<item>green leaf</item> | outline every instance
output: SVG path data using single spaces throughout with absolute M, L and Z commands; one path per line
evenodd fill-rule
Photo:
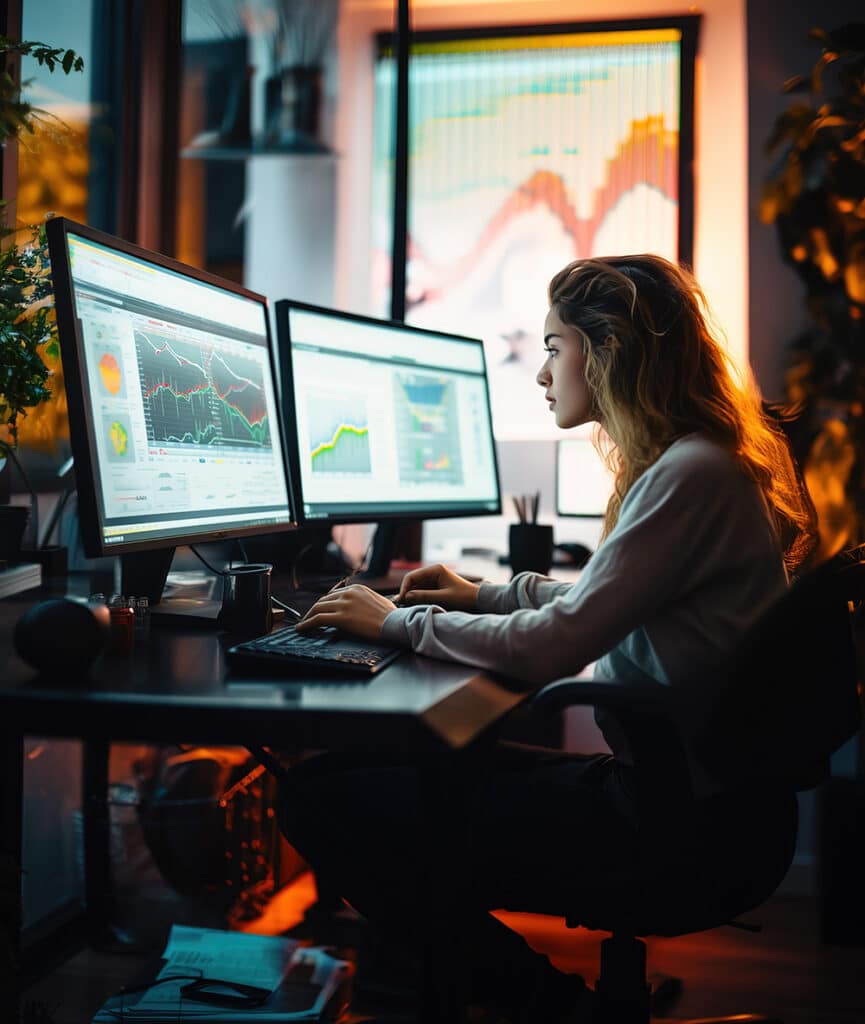
M 786 94 L 811 91 L 812 86 L 812 82 L 810 74 L 806 76 L 798 75 L 787 79 L 783 84 L 782 91 Z

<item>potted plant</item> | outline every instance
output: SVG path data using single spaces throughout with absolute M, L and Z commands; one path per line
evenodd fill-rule
M 318 139 L 322 97 L 322 73 L 324 57 L 336 25 L 338 13 L 335 0 L 272 0 L 274 16 L 269 37 L 271 72 L 265 83 L 265 144 L 269 147 L 300 153 L 327 152 L 327 147 Z
M 779 157 L 764 186 L 760 209 L 761 221 L 775 225 L 783 256 L 804 283 L 808 327 L 789 344 L 785 383 L 786 397 L 801 410 L 790 434 L 818 513 L 821 543 L 816 558 L 825 559 L 837 551 L 865 540 L 865 23 L 850 23 L 830 31 L 814 29 L 809 34 L 822 48 L 811 73 L 789 79 L 783 90 L 795 98 L 775 123 L 766 149 Z
M 50 373 L 43 359 L 43 353 L 57 356 L 57 341 L 51 298 L 52 287 L 44 231 L 38 227 L 17 228 L 6 223 L 6 204 L 4 200 L 0 205 L 0 473 L 8 460 L 16 465 L 31 495 L 30 538 L 33 548 L 38 544 L 37 502 L 16 456 L 19 419 L 27 414 L 27 410 L 50 398 Z M 11 64 L 23 55 L 31 56 L 53 73 L 58 67 L 65 73 L 83 70 L 83 60 L 72 50 L 51 47 L 41 42 L 12 40 L 0 35 L 0 146 L 33 131 L 47 115 L 24 99 Z M 10 505 L 0 505 L 0 560 L 14 560 L 21 543 L 28 509 Z

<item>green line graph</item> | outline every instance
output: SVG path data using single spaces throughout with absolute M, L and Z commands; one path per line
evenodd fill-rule
M 369 431 L 365 402 L 357 396 L 354 400 L 338 399 L 331 397 L 310 398 L 309 406 L 311 443 L 309 455 L 312 471 L 315 475 L 334 474 L 369 474 L 371 470 L 371 461 Z

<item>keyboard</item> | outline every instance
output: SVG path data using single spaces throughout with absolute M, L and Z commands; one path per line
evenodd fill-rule
M 298 667 L 315 672 L 342 672 L 370 676 L 383 669 L 403 653 L 403 649 L 350 636 L 332 627 L 325 627 L 301 634 L 292 625 L 234 646 L 225 652 L 230 667 L 254 672 L 273 671 L 297 674 Z

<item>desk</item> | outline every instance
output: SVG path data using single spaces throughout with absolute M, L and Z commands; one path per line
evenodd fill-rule
M 22 736 L 28 735 L 122 741 L 245 744 L 309 747 L 362 751 L 387 748 L 425 758 L 432 792 L 448 774 L 437 769 L 451 753 L 466 750 L 491 726 L 523 699 L 519 692 L 472 668 L 407 654 L 370 681 L 322 682 L 317 678 L 256 677 L 254 681 L 227 672 L 224 649 L 229 645 L 225 634 L 188 627 L 152 628 L 149 640 L 128 656 L 102 655 L 85 678 L 69 675 L 43 680 L 13 653 L 11 632 L 21 613 L 45 595 L 33 592 L 0 602 L 0 714 L 4 776 L 0 788 L 0 823 L 3 852 L 20 864 L 21 782 Z M 20 923 L 20 895 L 2 893 L 3 898 L 14 897 L 11 907 L 0 904 L 0 980 L 10 977 L 9 954 L 17 946 Z M 2 963 L 4 937 L 8 938 L 6 963 Z

